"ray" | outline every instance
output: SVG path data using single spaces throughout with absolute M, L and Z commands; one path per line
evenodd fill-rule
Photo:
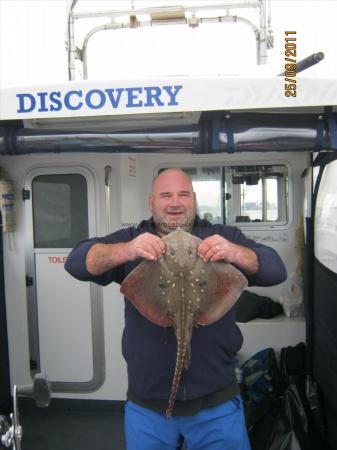
M 223 262 L 204 262 L 197 254 L 197 249 L 202 240 L 178 228 L 177 230 L 162 238 L 166 246 L 165 254 L 156 261 L 144 261 L 138 266 L 126 277 L 121 286 L 121 292 L 129 299 L 142 315 L 155 324 L 163 327 L 174 326 L 177 343 L 177 350 L 176 363 L 168 406 L 166 413 L 167 417 L 171 417 L 183 368 L 188 371 L 191 355 L 190 346 L 194 325 L 209 325 L 223 316 L 233 305 L 247 285 L 247 280 L 242 273 L 230 264 Z

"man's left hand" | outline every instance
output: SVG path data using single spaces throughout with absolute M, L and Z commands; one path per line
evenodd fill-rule
M 219 235 L 213 235 L 202 241 L 198 247 L 198 256 L 203 259 L 204 262 L 221 260 L 233 264 L 241 270 L 245 275 L 253 275 L 257 273 L 259 269 L 259 265 L 256 253 L 252 249 L 233 243 Z
M 209 237 L 202 241 L 198 248 L 198 255 L 202 258 L 204 262 L 213 261 L 223 260 L 229 263 L 233 262 L 233 258 L 235 250 L 237 246 L 226 239 L 219 235 L 214 235 Z

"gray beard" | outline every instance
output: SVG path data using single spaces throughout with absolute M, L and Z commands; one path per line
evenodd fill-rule
M 195 218 L 191 219 L 187 219 L 187 220 L 181 223 L 175 222 L 177 223 L 168 223 L 163 221 L 157 222 L 155 218 L 154 219 L 154 220 L 158 234 L 162 235 L 166 235 L 169 234 L 174 231 L 178 228 L 180 227 L 182 229 L 187 232 L 191 232 L 193 227 L 194 220 Z

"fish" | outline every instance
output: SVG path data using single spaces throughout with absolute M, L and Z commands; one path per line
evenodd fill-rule
M 224 261 L 204 262 L 202 258 L 198 256 L 197 250 L 202 240 L 178 227 L 176 230 L 162 237 L 166 248 L 165 253 L 156 260 L 145 260 L 126 276 L 119 291 L 127 297 L 143 316 L 155 324 L 162 327 L 174 327 L 177 344 L 176 362 L 173 377 L 172 385 L 166 412 L 167 418 L 171 417 L 183 369 L 188 370 L 191 358 L 191 344 L 193 329 L 197 325 L 206 326 L 212 324 L 228 312 L 248 284 L 246 277 L 234 266 Z

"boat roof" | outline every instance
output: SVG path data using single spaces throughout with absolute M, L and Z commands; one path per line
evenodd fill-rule
M 292 83 L 281 76 L 253 77 L 216 75 L 218 76 L 184 76 L 95 81 L 91 80 L 71 81 L 56 84 L 9 87 L 1 90 L 0 101 L 0 120 L 24 120 L 25 127 L 39 128 L 47 124 L 62 123 L 62 129 L 65 125 L 70 127 L 80 119 L 80 123 L 108 120 L 111 128 L 111 122 L 142 120 L 140 116 L 150 117 L 153 122 L 166 118 L 176 124 L 196 123 L 203 111 L 255 112 L 324 112 L 324 107 L 331 106 L 333 111 L 337 111 L 337 84 L 335 78 L 313 78 L 296 76 Z M 292 84 L 291 90 L 285 90 L 288 84 Z M 288 97 L 285 92 L 291 92 Z

